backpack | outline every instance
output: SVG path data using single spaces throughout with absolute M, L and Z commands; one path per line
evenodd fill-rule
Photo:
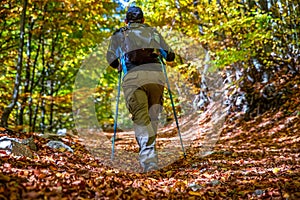
M 147 26 L 140 26 L 138 27 L 134 27 L 126 29 L 123 33 L 124 35 L 124 42 L 125 56 L 129 62 L 130 61 L 133 64 L 138 65 L 155 62 L 157 59 L 158 54 L 155 53 L 156 49 L 159 49 L 159 37 L 158 33 L 154 31 L 155 30 Z

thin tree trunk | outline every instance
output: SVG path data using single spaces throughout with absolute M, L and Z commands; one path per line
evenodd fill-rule
M 45 105 L 45 75 L 46 71 L 45 54 L 45 47 L 44 34 L 43 34 L 42 51 L 42 63 L 43 67 L 41 75 L 42 76 L 40 84 L 41 84 L 41 90 L 40 94 L 41 104 L 41 117 L 40 128 L 42 132 L 43 133 L 44 133 L 45 127 L 45 112 L 46 114 Z
M 33 18 L 31 18 L 29 26 L 28 34 L 27 49 L 27 53 L 26 51 L 27 56 L 26 69 L 26 76 L 24 86 L 24 95 L 22 98 L 21 107 L 19 115 L 19 122 L 18 124 L 22 126 L 23 124 L 23 117 L 25 106 L 26 103 L 29 90 L 30 82 L 30 78 L 31 74 L 30 70 L 31 54 L 31 47 L 32 31 L 34 23 L 34 22 Z
M 33 66 L 31 77 L 29 93 L 30 93 L 28 104 L 29 116 L 29 121 L 30 133 L 31 131 L 33 132 L 34 130 L 33 125 L 34 127 L 33 119 L 34 121 L 34 116 L 33 118 L 34 112 L 32 112 L 33 96 L 32 98 L 33 94 L 34 84 L 35 73 L 37 62 L 39 56 L 40 48 L 42 41 L 42 35 L 41 33 L 36 54 L 34 61 Z M 37 107 L 38 109 L 38 106 Z
M 9 116 L 10 115 L 18 100 L 19 92 L 20 88 L 22 68 L 23 54 L 24 43 L 25 27 L 26 16 L 26 12 L 28 1 L 29 0 L 24 0 L 23 4 L 23 8 L 21 17 L 20 30 L 20 41 L 18 53 L 17 67 L 17 71 L 15 79 L 15 83 L 12 98 L 11 103 L 5 108 L 1 118 L 1 124 L 3 127 L 7 127 L 8 126 L 8 122 Z
M 35 130 L 35 126 L 37 118 L 39 106 L 39 101 L 36 105 L 36 106 L 34 110 L 34 114 L 33 112 L 34 115 L 32 125 L 32 132 L 36 131 Z
M 51 103 L 50 101 L 49 120 L 49 130 L 50 132 L 53 127 L 53 123 L 54 105 L 54 99 L 53 101 L 54 95 L 54 82 L 53 77 L 50 76 L 50 79 L 47 80 L 50 81 L 50 99 Z M 55 65 L 54 60 L 54 55 L 56 44 L 58 37 L 58 33 L 59 35 L 58 31 L 57 33 L 54 37 L 54 34 L 52 40 L 51 51 L 50 62 L 52 62 L 51 64 Z M 54 70 L 52 66 L 51 66 L 49 62 L 48 61 L 47 67 L 48 65 L 48 74 L 53 76 L 55 72 L 55 68 Z
M 37 77 L 37 81 L 35 81 L 35 74 L 36 68 L 40 54 L 41 46 L 44 41 L 43 39 L 44 37 L 44 25 L 43 23 L 40 28 L 41 32 L 39 35 L 38 47 L 36 51 L 36 55 L 34 60 L 31 78 L 30 84 L 30 88 L 29 93 L 30 91 L 30 96 L 28 104 L 29 114 L 29 123 L 30 131 L 34 132 L 35 131 L 36 123 L 37 116 L 39 108 L 39 103 L 38 101 L 35 108 L 34 111 L 32 107 L 33 105 L 33 93 L 34 89 L 38 84 L 40 80 L 41 76 Z M 42 17 L 42 21 L 44 24 L 45 17 L 45 15 L 43 15 Z M 44 8 L 44 12 L 46 12 L 47 7 L 47 3 Z M 43 51 L 42 54 L 44 53 Z
M 44 100 L 45 88 L 45 82 L 44 84 L 46 68 L 45 59 L 45 48 L 44 33 L 42 33 L 41 40 L 41 46 L 42 66 L 43 66 L 41 74 L 37 81 L 37 85 L 38 83 L 41 87 L 40 93 L 39 96 L 39 100 L 36 105 L 34 112 L 33 122 L 32 127 L 33 125 L 33 133 L 35 130 L 36 124 L 38 116 L 38 110 L 41 109 L 41 114 L 39 122 L 39 126 L 43 134 L 45 125 L 44 124 L 45 106 Z M 35 88 L 35 84 L 31 87 Z
M 38 110 L 41 109 L 41 115 L 40 119 L 41 119 L 39 124 L 41 129 L 42 133 L 44 133 L 44 129 L 45 125 L 44 126 L 45 106 L 44 97 L 45 91 L 45 87 L 44 80 L 46 68 L 45 65 L 45 56 L 44 58 L 45 52 L 45 45 L 44 40 L 43 38 L 41 42 L 42 44 L 42 64 L 43 66 L 41 74 L 41 79 L 38 80 L 38 81 L 41 86 L 41 88 L 39 98 L 39 102 L 37 102 L 34 112 L 33 122 L 32 127 L 33 125 L 33 133 L 35 130 L 36 124 L 38 116 Z M 41 37 L 44 38 L 44 35 Z M 41 104 L 41 106 L 38 105 Z M 33 87 L 35 87 L 34 85 Z
M 51 80 L 50 91 L 50 95 L 51 99 L 50 102 L 51 100 L 50 105 L 50 109 L 49 113 L 50 111 L 49 125 L 50 129 L 50 131 L 49 129 L 50 132 L 53 127 L 53 123 L 54 109 L 54 99 L 53 101 L 54 95 L 54 82 L 55 81 Z

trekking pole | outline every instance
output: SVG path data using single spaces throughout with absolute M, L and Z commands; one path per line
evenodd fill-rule
M 160 64 L 161 62 L 163 72 L 165 76 L 168 89 L 168 92 L 170 97 L 172 108 L 174 115 L 174 117 L 175 119 L 178 132 L 178 136 L 179 136 L 182 149 L 184 157 L 185 158 L 186 158 L 186 154 L 183 143 L 182 139 L 179 125 L 177 116 L 174 104 L 172 95 L 169 82 L 166 70 L 166 68 L 163 62 L 159 56 Z M 167 56 L 165 51 L 161 49 L 160 50 L 160 51 L 163 57 L 166 59 L 166 55 Z
M 121 79 L 122 71 L 119 71 L 118 74 L 119 74 L 118 77 L 118 90 L 117 94 L 116 109 L 114 123 L 114 132 L 112 140 L 112 145 L 111 160 L 115 159 L 114 158 L 115 144 L 115 143 L 117 128 L 118 111 L 119 103 L 120 93 Z

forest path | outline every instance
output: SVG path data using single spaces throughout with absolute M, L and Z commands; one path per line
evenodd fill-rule
M 300 106 L 299 102 L 300 92 L 292 92 L 290 98 L 277 110 L 270 111 L 249 121 L 232 116 L 225 122 L 221 135 L 213 149 L 207 152 L 206 157 L 199 153 L 203 150 L 200 144 L 203 138 L 193 138 L 193 142 L 187 153 L 186 160 L 181 155 L 177 160 L 157 171 L 144 174 L 120 170 L 112 166 L 103 164 L 103 159 L 95 157 L 86 147 L 78 136 L 66 136 L 61 140 L 73 148 L 74 153 L 68 152 L 64 149 L 53 150 L 46 146 L 48 140 L 40 137 L 34 133 L 13 133 L 1 128 L 1 136 L 6 136 L 22 138 L 33 136 L 38 149 L 34 154 L 34 158 L 18 157 L 12 155 L 0 157 L 0 197 L 4 199 L 119 199 L 236 199 L 300 199 Z M 135 144 L 132 133 L 122 133 L 123 140 L 116 141 L 121 145 Z M 196 127 L 199 131 L 208 123 L 204 121 L 197 121 Z M 136 145 L 132 150 L 137 152 Z M 108 157 L 112 149 L 108 149 Z M 167 132 L 173 129 L 166 129 Z

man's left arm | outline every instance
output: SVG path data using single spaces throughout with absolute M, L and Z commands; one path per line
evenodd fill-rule
M 161 47 L 165 52 L 166 53 L 165 58 L 167 62 L 171 62 L 174 61 L 175 57 L 175 54 L 171 48 L 165 41 L 163 37 L 159 34 L 160 36 L 160 45 Z
M 119 68 L 120 64 L 119 60 L 121 52 L 120 51 L 120 34 L 119 36 L 120 30 L 117 30 L 113 35 L 111 38 L 107 52 L 106 57 L 106 59 L 110 66 L 114 68 Z

